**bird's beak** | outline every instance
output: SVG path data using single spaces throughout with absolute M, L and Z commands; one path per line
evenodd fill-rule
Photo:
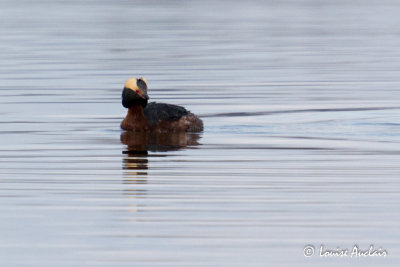
M 139 96 L 146 100 L 150 99 L 148 98 L 150 97 L 146 94 L 139 94 Z

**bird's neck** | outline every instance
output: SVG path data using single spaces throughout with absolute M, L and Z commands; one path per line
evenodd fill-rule
M 145 119 L 144 114 L 143 108 L 142 105 L 135 105 L 131 107 L 128 110 L 128 116 L 131 116 L 139 119 L 141 118 Z
M 148 125 L 146 117 L 145 117 L 142 105 L 134 105 L 128 109 L 128 112 L 125 118 L 121 124 L 121 128 L 125 130 L 134 131 L 144 131 L 148 130 Z

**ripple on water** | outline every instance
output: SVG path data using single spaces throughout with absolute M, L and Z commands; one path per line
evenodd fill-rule
M 347 248 L 357 244 L 366 248 L 372 243 L 388 250 L 390 257 L 341 260 L 340 264 L 371 266 L 398 263 L 399 149 L 399 76 L 398 15 L 398 2 L 389 0 L 384 2 L 367 1 L 363 6 L 353 2 L 327 1 L 323 3 L 277 2 L 266 1 L 204 2 L 192 1 L 163 3 L 144 1 L 133 5 L 125 1 L 63 2 L 31 1 L 22 3 L 9 0 L 1 9 L 4 24 L 0 29 L 0 62 L 2 83 L 0 87 L 0 256 L 6 266 L 244 266 L 333 265 L 337 259 L 304 258 L 302 250 L 308 244 Z M 200 134 L 135 134 L 121 132 L 119 125 L 126 111 L 120 105 L 123 82 L 130 76 L 145 76 L 148 80 L 151 100 L 183 105 L 203 118 L 206 130 Z

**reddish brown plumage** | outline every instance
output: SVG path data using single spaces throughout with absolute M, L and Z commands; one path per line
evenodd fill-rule
M 195 115 L 190 112 L 176 120 L 159 120 L 154 124 L 150 124 L 146 118 L 145 114 L 141 105 L 135 105 L 128 109 L 127 115 L 121 124 L 121 128 L 128 131 L 142 132 L 143 131 L 169 132 L 199 132 L 203 130 L 203 122 Z
M 128 131 L 148 131 L 149 129 L 147 121 L 144 115 L 143 108 L 143 107 L 139 105 L 135 105 L 135 106 L 130 107 L 126 116 L 122 122 L 121 124 L 121 128 Z

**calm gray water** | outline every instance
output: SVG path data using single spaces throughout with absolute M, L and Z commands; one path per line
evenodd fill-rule
M 0 250 L 1 266 L 141 266 L 398 266 L 400 259 L 399 230 L 400 156 L 400 3 L 396 1 L 138 1 L 17 1 L 5 0 L 0 2 Z M 203 118 L 206 128 L 200 135 L 152 136 L 125 134 L 118 127 L 126 112 L 119 101 L 124 81 L 131 76 L 144 76 L 148 79 L 150 97 L 154 101 L 183 105 Z M 319 257 L 318 250 L 321 244 L 330 249 L 352 249 L 355 244 L 365 251 L 372 244 L 388 251 L 388 257 Z M 302 250 L 308 243 L 315 247 L 316 255 L 306 258 Z

